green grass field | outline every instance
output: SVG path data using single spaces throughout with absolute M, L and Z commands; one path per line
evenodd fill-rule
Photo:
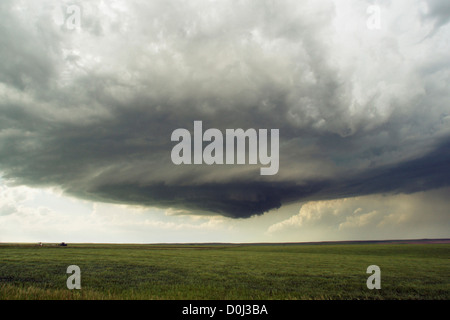
M 450 299 L 450 244 L 344 244 L 322 245 L 105 245 L 71 244 L 67 247 L 2 244 L 0 248 L 0 299 L 183 299 L 206 299 L 225 300 L 248 299 L 264 300 L 270 299 Z M 81 290 L 68 290 L 65 282 L 69 276 L 66 272 L 68 265 L 78 265 L 81 270 Z M 378 265 L 381 270 L 381 290 L 369 290 L 365 283 L 369 276 L 366 272 L 368 265 Z

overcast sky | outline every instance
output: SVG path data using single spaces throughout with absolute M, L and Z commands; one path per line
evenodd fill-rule
M 450 4 L 449 0 L 341 1 L 201 0 L 101 1 L 1 0 L 0 9 L 0 241 L 143 242 L 205 242 L 304 241 L 449 237 L 450 223 Z M 279 172 L 275 175 L 260 175 L 260 165 L 175 165 L 171 160 L 171 133 L 180 127 L 192 131 L 194 120 L 202 121 L 204 129 L 279 129 Z

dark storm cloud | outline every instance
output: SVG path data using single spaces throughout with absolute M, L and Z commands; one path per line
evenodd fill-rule
M 260 214 L 289 202 L 310 199 L 327 199 L 385 192 L 414 192 L 448 185 L 449 137 L 448 90 L 450 62 L 437 34 L 420 44 L 420 48 L 403 51 L 402 43 L 411 38 L 386 32 L 377 38 L 367 30 L 333 26 L 340 12 L 330 1 L 311 1 L 300 4 L 296 1 L 273 2 L 231 1 L 187 3 L 156 1 L 128 4 L 119 0 L 100 5 L 76 2 L 83 10 L 81 31 L 66 29 L 54 21 L 52 1 L 32 2 L 6 1 L 1 3 L 0 92 L 0 172 L 11 183 L 39 186 L 56 186 L 73 195 L 99 201 L 188 209 L 198 213 L 243 217 Z M 194 120 L 202 120 L 204 128 L 280 129 L 280 170 L 276 176 L 260 176 L 258 166 L 201 165 L 175 166 L 169 157 L 174 144 L 169 137 L 177 127 L 192 130 Z M 360 5 L 363 18 L 367 7 Z
M 381 167 L 373 170 L 369 170 L 359 175 L 331 183 L 325 190 L 326 197 L 332 194 L 337 198 L 340 197 L 351 197 L 357 195 L 365 195 L 383 193 L 413 193 L 425 190 L 436 189 L 449 185 L 450 171 L 448 169 L 450 158 L 450 140 L 438 146 L 435 150 L 420 158 L 391 165 Z

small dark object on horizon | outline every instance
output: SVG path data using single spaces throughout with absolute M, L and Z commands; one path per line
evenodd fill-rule
M 60 246 L 67 246 L 67 244 L 63 242 L 58 245 Z

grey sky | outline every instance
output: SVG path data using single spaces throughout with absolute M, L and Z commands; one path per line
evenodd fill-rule
M 189 210 L 194 214 L 216 214 L 236 218 L 258 215 L 286 204 L 312 200 L 327 200 L 384 193 L 409 193 L 425 191 L 448 186 L 450 181 L 450 108 L 449 8 L 448 1 L 379 1 L 381 24 L 380 31 L 366 28 L 367 8 L 374 1 L 353 1 L 343 4 L 337 1 L 111 1 L 98 3 L 85 1 L 21 1 L 5 0 L 0 5 L 0 173 L 7 184 L 58 188 L 71 195 L 87 200 Z M 258 166 L 176 166 L 170 161 L 172 131 L 178 128 L 192 129 L 194 120 L 202 120 L 205 128 L 280 129 L 280 170 L 276 176 L 260 176 Z M 71 4 L 80 7 L 80 27 L 72 31 L 67 24 L 67 9 Z

